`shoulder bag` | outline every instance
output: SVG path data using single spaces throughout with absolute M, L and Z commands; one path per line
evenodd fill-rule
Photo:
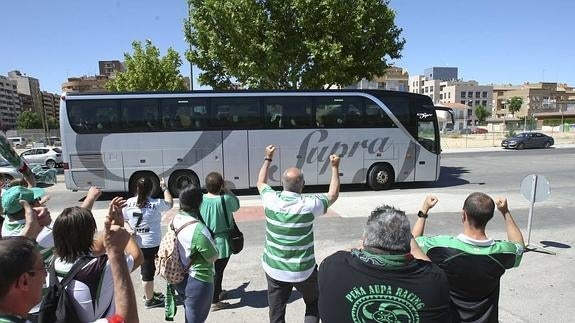
M 232 226 L 230 226 L 226 205 L 224 198 L 224 195 L 221 195 L 221 201 L 224 213 L 224 214 L 228 229 L 228 233 L 230 241 L 231 249 L 233 254 L 238 254 L 243 249 L 244 243 L 244 238 L 243 234 L 239 229 L 232 215 Z

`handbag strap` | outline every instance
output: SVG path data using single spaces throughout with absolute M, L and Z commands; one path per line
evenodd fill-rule
M 186 223 L 181 226 L 176 230 L 173 224 L 173 220 L 170 224 L 170 228 L 175 232 L 176 240 L 178 235 L 185 227 L 197 222 L 199 221 L 194 219 Z M 191 266 L 192 266 L 192 262 L 191 255 L 190 256 L 190 261 L 185 267 L 185 271 L 188 271 Z
M 227 209 L 225 201 L 224 194 L 221 194 L 221 201 L 224 214 L 224 217 L 227 225 L 228 231 L 231 229 L 230 223 L 229 222 Z

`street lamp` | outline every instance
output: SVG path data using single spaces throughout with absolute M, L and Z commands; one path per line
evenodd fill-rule
M 192 35 L 192 20 L 191 22 L 192 16 L 192 11 L 193 9 L 192 4 L 190 0 L 187 0 L 188 8 L 188 17 L 189 29 L 190 37 L 189 42 L 190 40 L 189 48 L 190 54 L 192 51 L 192 44 L 191 39 Z M 191 60 L 190 61 L 190 90 L 193 91 L 193 64 Z

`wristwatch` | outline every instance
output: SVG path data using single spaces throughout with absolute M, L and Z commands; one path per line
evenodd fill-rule
M 419 218 L 424 218 L 425 220 L 428 216 L 428 214 L 424 213 L 420 210 L 417 215 L 418 215 Z

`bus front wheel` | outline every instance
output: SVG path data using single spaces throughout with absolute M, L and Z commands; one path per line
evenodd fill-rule
M 178 170 L 171 174 L 169 180 L 168 186 L 171 193 L 175 197 L 179 196 L 181 190 L 190 185 L 196 185 L 199 189 L 200 185 L 199 180 L 197 175 L 193 171 L 187 170 Z
M 151 196 L 159 196 L 161 191 L 159 180 L 156 174 L 152 172 L 144 171 L 142 172 L 138 172 L 132 175 L 130 179 L 129 186 L 130 194 L 135 195 L 137 190 L 136 184 L 139 179 L 147 177 L 151 182 L 152 184 L 152 192 Z
M 382 190 L 389 188 L 393 184 L 394 180 L 394 174 L 393 170 L 390 165 L 386 164 L 376 164 L 370 169 L 368 176 L 368 186 L 372 189 L 377 191 Z

